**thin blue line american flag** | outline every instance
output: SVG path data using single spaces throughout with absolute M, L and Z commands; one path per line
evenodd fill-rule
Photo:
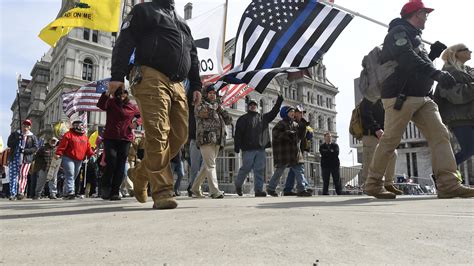
M 63 111 L 70 119 L 74 113 L 84 111 L 103 111 L 96 106 L 96 105 L 102 93 L 106 91 L 107 89 L 110 78 L 89 83 L 85 85 L 74 91 L 66 93 L 63 93 L 62 97 L 63 99 Z
M 262 93 L 273 78 L 280 73 L 289 72 L 314 66 L 323 55 L 327 52 L 339 35 L 350 22 L 353 16 L 327 5 L 320 3 L 315 0 L 253 0 L 244 13 L 241 19 L 237 36 L 233 68 L 226 76 L 235 78 L 244 82 Z
M 250 87 L 245 84 L 229 84 L 219 89 L 219 95 L 221 96 L 221 100 L 222 106 L 227 107 L 231 106 L 233 104 L 250 93 L 254 89 Z M 218 82 L 227 72 L 231 70 L 231 64 L 227 64 L 224 68 L 221 74 L 214 75 L 203 78 L 202 83 L 205 85 Z

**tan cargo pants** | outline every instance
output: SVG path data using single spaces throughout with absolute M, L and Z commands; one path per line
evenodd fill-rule
M 187 140 L 188 134 L 188 111 L 187 100 L 185 90 L 182 82 L 176 82 L 170 81 L 168 77 L 162 73 L 150 67 L 142 66 L 142 82 L 132 87 L 132 92 L 138 104 L 145 133 L 145 154 L 143 160 L 137 166 L 134 177 L 144 181 L 147 180 L 150 182 L 153 200 L 155 201 L 159 198 L 168 197 L 172 197 L 173 193 L 173 177 L 170 165 L 170 161 L 178 152 Z
M 362 183 L 366 182 L 369 170 L 370 165 L 372 161 L 375 150 L 379 142 L 378 138 L 372 135 L 370 136 L 363 136 L 362 140 L 363 146 L 363 159 L 362 164 L 363 162 L 362 175 Z M 397 151 L 395 150 L 392 156 L 388 160 L 386 170 L 384 174 L 384 186 L 393 185 L 394 181 L 397 155 Z
M 455 174 L 456 172 L 456 163 L 450 143 L 448 130 L 442 122 L 437 105 L 428 97 L 407 97 L 401 110 L 392 109 L 397 98 L 384 99 L 382 100 L 385 111 L 385 128 L 384 133 L 375 151 L 364 190 L 370 192 L 374 192 L 383 191 L 383 183 L 382 178 L 387 169 L 387 165 L 395 150 L 399 144 L 406 127 L 410 120 L 413 121 L 427 140 L 430 148 L 432 159 L 432 168 L 437 180 L 437 186 L 439 191 L 446 192 L 452 191 L 460 186 Z

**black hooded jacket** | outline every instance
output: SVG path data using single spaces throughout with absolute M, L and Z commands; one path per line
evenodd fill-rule
M 428 54 L 422 46 L 421 31 L 413 26 L 405 19 L 398 18 L 391 21 L 389 25 L 389 31 L 385 38 L 382 51 L 382 62 L 386 62 L 390 60 L 395 60 L 398 64 L 394 73 L 385 80 L 382 86 L 381 98 L 393 98 L 398 96 L 402 90 L 408 96 L 422 97 L 431 95 L 433 82 L 432 76 L 438 71 L 433 65 L 432 61 L 428 58 Z
M 190 89 L 194 91 L 201 88 L 201 83 L 199 75 L 199 61 L 197 55 L 197 51 L 189 28 L 183 19 L 178 17 L 174 9 L 174 0 L 154 0 L 150 2 L 135 5 L 123 22 L 120 34 L 113 49 L 112 60 L 112 81 L 123 81 L 125 76 L 128 75 L 130 58 L 135 47 L 135 63 L 141 65 L 149 66 L 163 73 L 173 81 L 182 81 L 187 78 L 190 80 Z
M 280 108 L 284 98 L 279 98 L 270 112 L 263 114 L 256 112 L 249 111 L 243 115 L 237 120 L 235 128 L 234 145 L 234 150 L 237 151 L 241 150 L 245 151 L 263 149 L 271 147 L 269 128 L 269 123 L 273 121 L 278 114 Z

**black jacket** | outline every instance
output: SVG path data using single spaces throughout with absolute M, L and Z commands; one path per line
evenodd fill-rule
M 376 136 L 375 132 L 379 130 L 384 128 L 384 110 L 383 105 L 380 99 L 374 103 L 364 98 L 360 104 L 360 111 L 363 129 L 363 135 L 367 136 L 371 135 Z
M 23 162 L 21 163 L 32 163 L 34 160 L 34 155 L 38 149 L 38 141 L 35 135 L 34 135 L 30 132 L 31 133 L 27 135 L 26 139 L 26 143 L 23 144 Z M 22 133 L 19 132 L 21 131 L 16 131 L 11 133 L 8 139 L 8 146 L 11 150 L 12 152 L 10 154 L 9 160 L 12 161 L 14 157 L 16 150 L 20 149 L 20 141 L 23 137 Z
M 434 96 L 434 100 L 438 105 L 440 114 L 443 122 L 451 128 L 462 126 L 474 126 L 474 70 L 469 67 L 465 66 L 465 71 L 458 70 L 453 65 L 444 65 L 443 70 L 448 71 L 456 79 L 457 83 L 453 88 L 448 89 L 441 87 L 438 83 Z
M 298 133 L 301 138 L 300 139 L 300 150 L 303 154 L 306 150 L 306 152 L 309 152 L 309 148 L 306 143 L 307 141 L 306 137 L 307 133 L 307 126 L 309 126 L 311 124 L 303 118 L 299 121 L 295 121 L 298 123 L 298 129 L 299 133 Z
M 381 98 L 396 98 L 404 87 L 405 95 L 410 96 L 422 97 L 431 95 L 433 82 L 432 76 L 439 70 L 435 69 L 432 62 L 428 57 L 426 50 L 420 46 L 422 42 L 421 35 L 421 31 L 412 26 L 409 22 L 404 19 L 399 18 L 392 20 L 389 26 L 389 31 L 384 41 L 381 58 L 383 62 L 394 60 L 399 64 L 394 73 L 385 80 L 382 86 Z
M 321 155 L 321 167 L 326 168 L 335 168 L 340 166 L 340 162 L 338 157 L 339 153 L 339 148 L 338 144 L 334 143 L 327 144 L 323 142 L 320 146 L 319 151 Z
M 112 60 L 112 81 L 123 81 L 129 70 L 129 61 L 135 47 L 135 64 L 144 65 L 151 67 L 163 73 L 173 81 L 184 81 L 187 77 L 190 81 L 190 88 L 194 91 L 201 88 L 201 83 L 199 75 L 199 61 L 197 55 L 197 51 L 189 28 L 183 19 L 179 18 L 176 14 L 173 0 L 153 0 L 152 2 L 144 3 L 135 5 L 123 23 L 120 34 L 113 49 Z
M 271 147 L 269 128 L 268 127 L 269 123 L 273 121 L 277 115 L 283 102 L 283 98 L 279 98 L 276 103 L 272 110 L 264 114 L 263 115 L 257 112 L 249 112 L 245 114 L 238 118 L 235 128 L 234 143 L 234 149 L 236 152 L 240 150 L 245 151 L 262 149 Z

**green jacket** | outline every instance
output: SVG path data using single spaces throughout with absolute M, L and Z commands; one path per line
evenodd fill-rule
M 442 68 L 450 73 L 451 73 L 458 83 L 453 88 L 449 89 L 443 88 L 438 83 L 434 96 L 434 100 L 438 105 L 440 114 L 444 124 L 451 128 L 459 126 L 474 126 L 474 69 L 466 66 L 466 71 L 461 71 L 455 68 L 451 65 L 446 65 Z

